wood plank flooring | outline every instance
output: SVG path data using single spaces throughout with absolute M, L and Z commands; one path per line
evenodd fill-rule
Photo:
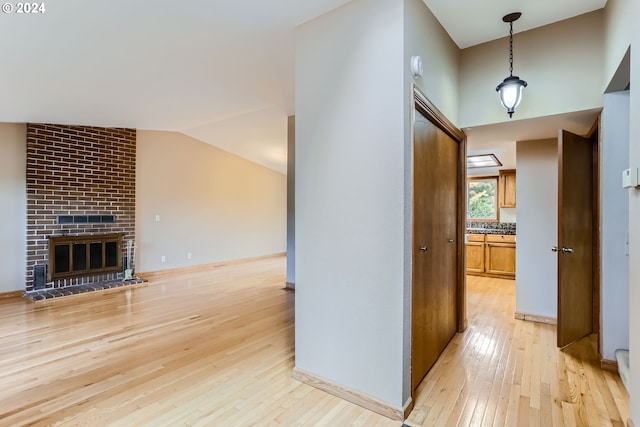
M 465 333 L 456 335 L 417 390 L 415 406 L 407 421 L 409 426 L 624 426 L 629 416 L 629 398 L 619 376 L 602 370 L 597 359 L 597 347 L 596 336 L 588 337 L 560 352 L 556 347 L 556 326 L 514 319 L 515 281 L 474 276 L 468 276 L 468 311 L 469 327 Z
M 398 426 L 396 422 L 291 379 L 293 364 L 293 292 L 284 290 L 285 258 L 276 257 L 219 267 L 212 271 L 154 280 L 146 287 L 118 293 L 82 295 L 35 304 L 19 298 L 0 300 L 0 426 L 105 426 L 260 426 L 331 425 Z
M 49 303 L 34 304 L 18 297 L 0 300 L 0 426 L 184 426 L 396 426 L 400 424 L 291 379 L 293 364 L 293 292 L 283 290 L 285 262 L 283 256 L 229 265 L 181 276 L 158 278 L 145 287 L 118 293 L 73 296 Z M 622 425 L 628 413 L 628 397 L 617 375 L 599 370 L 593 354 L 594 339 L 588 339 L 566 352 L 555 350 L 555 327 L 513 320 L 513 281 L 469 277 L 469 329 L 465 334 L 456 336 L 420 387 L 415 408 L 406 423 L 413 426 L 495 425 L 502 426 Z

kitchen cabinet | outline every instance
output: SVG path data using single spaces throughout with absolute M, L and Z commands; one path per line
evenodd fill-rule
M 508 170 L 499 170 L 498 191 L 499 208 L 516 208 L 516 171 L 512 169 Z
M 468 242 L 466 246 L 467 260 L 467 272 L 483 273 L 485 268 L 485 250 L 484 235 L 478 234 L 470 234 L 468 237 Z
M 466 248 L 467 258 L 467 274 L 506 278 L 515 278 L 516 250 L 516 240 L 515 235 L 470 234 Z

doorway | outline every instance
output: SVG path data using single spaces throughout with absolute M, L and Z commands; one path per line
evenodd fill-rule
M 593 182 L 595 216 L 603 207 L 598 206 L 599 196 L 599 125 L 597 121 L 601 108 L 559 115 L 484 126 L 467 130 L 469 152 L 497 153 L 502 161 L 501 152 L 507 152 L 507 140 L 513 147 L 513 165 L 517 165 L 516 171 L 517 191 L 517 246 L 516 269 L 517 281 L 515 313 L 516 318 L 554 324 L 558 322 L 558 255 L 550 250 L 558 244 L 558 129 L 567 129 L 590 140 L 590 146 L 593 150 L 592 165 L 586 166 L 594 174 L 581 180 Z M 591 316 L 587 316 L 591 321 L 594 333 L 599 330 L 600 288 L 598 280 L 600 276 L 600 254 L 602 250 L 598 246 L 599 220 L 597 216 L 593 220 L 593 269 L 592 298 L 586 303 L 593 307 Z M 571 248 L 571 244 L 564 246 Z

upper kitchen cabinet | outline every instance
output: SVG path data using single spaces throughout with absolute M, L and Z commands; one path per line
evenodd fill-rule
M 500 208 L 516 208 L 516 172 L 513 168 L 508 170 L 499 170 L 499 188 L 498 195 Z

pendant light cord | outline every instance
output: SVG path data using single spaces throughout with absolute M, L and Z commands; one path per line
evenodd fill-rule
M 513 21 L 511 21 L 510 24 L 510 54 L 509 58 L 510 64 L 510 76 L 513 76 Z

